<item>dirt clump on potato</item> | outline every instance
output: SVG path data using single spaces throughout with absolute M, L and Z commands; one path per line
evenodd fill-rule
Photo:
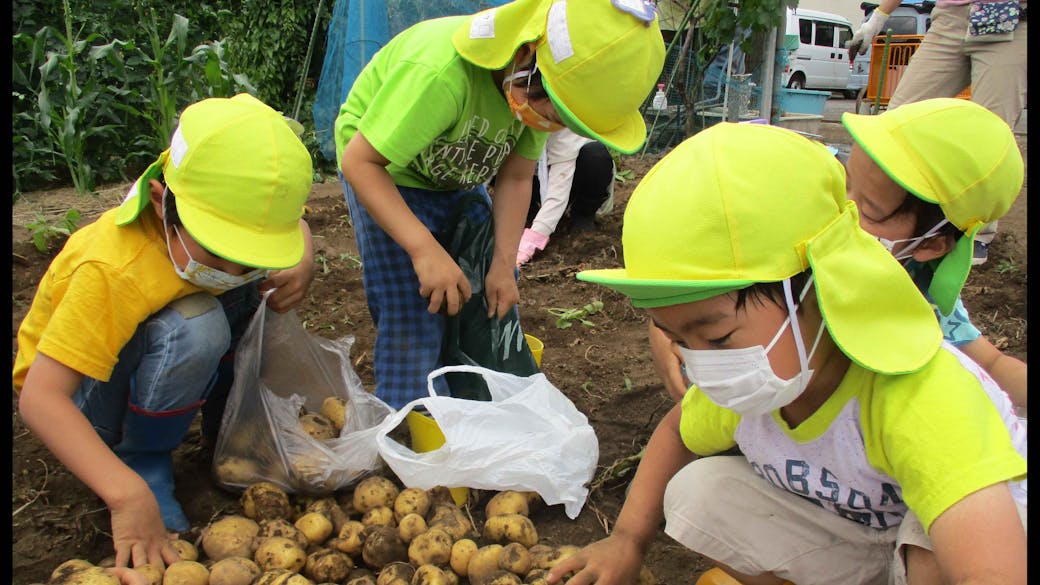
M 344 580 L 355 567 L 353 560 L 347 555 L 341 552 L 322 547 L 309 554 L 303 569 L 303 574 L 316 582 L 333 582 L 338 583 Z
M 427 525 L 431 528 L 439 528 L 451 535 L 453 541 L 465 538 L 473 532 L 473 527 L 469 519 L 463 511 L 457 506 L 453 504 L 441 504 L 434 506 Z
M 362 558 L 366 565 L 374 569 L 381 569 L 392 562 L 406 562 L 408 558 L 408 549 L 397 533 L 396 529 L 390 527 L 377 525 L 366 528 L 362 535 L 364 540 L 362 548 Z
M 532 567 L 532 559 L 527 547 L 517 542 L 513 542 L 504 546 L 499 561 L 499 568 L 506 570 L 518 575 L 525 575 Z

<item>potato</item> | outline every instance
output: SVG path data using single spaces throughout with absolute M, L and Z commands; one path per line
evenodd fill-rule
M 525 575 L 532 567 L 532 561 L 531 556 L 527 548 L 523 545 L 515 541 L 504 546 L 499 561 L 499 568 L 506 570 L 518 575 Z
M 492 574 L 500 570 L 498 565 L 503 546 L 499 544 L 490 544 L 481 547 L 471 555 L 466 571 L 466 575 L 472 585 L 486 585 L 485 582 L 490 579 Z
M 353 504 L 356 511 L 362 514 L 377 506 L 384 506 L 393 509 L 394 503 L 400 492 L 399 488 L 390 480 L 382 476 L 374 475 L 363 479 L 355 488 L 353 494 Z
M 398 526 L 398 533 L 404 543 L 409 544 L 415 537 L 427 531 L 428 528 L 424 517 L 416 513 L 411 513 L 400 519 Z
M 469 519 L 459 507 L 453 504 L 441 504 L 434 507 L 431 515 L 427 523 L 430 528 L 440 528 L 451 535 L 453 540 L 458 540 L 466 537 L 473 531 L 473 527 Z
M 423 564 L 417 568 L 411 580 L 411 585 L 449 585 L 448 578 L 443 570 L 437 566 L 432 564 Z
M 297 519 L 294 525 L 306 538 L 310 544 L 320 544 L 329 538 L 333 531 L 334 527 L 330 519 L 318 512 L 307 512 Z
M 367 527 L 360 522 L 353 520 L 348 520 L 341 528 L 338 533 L 338 539 L 342 540 L 341 546 L 336 548 L 349 555 L 355 556 L 361 553 L 364 540 L 364 531 Z
M 85 570 L 94 566 L 91 562 L 81 559 L 70 559 L 58 565 L 52 572 L 50 576 L 50 581 L 57 581 L 69 575 Z
M 524 516 L 528 516 L 529 510 L 527 499 L 523 493 L 515 491 L 503 491 L 494 495 L 488 502 L 485 508 L 486 518 L 508 514 L 519 514 Z
M 162 580 L 162 585 L 208 585 L 209 581 L 209 572 L 204 565 L 198 562 L 189 560 L 180 560 L 169 565 L 164 572 Z
M 259 523 L 259 530 L 253 541 L 253 552 L 257 549 L 262 542 L 268 538 L 276 536 L 288 538 L 293 540 L 299 544 L 302 548 L 306 548 L 310 543 L 306 535 L 298 528 L 287 520 L 282 518 L 263 520 Z
M 250 559 L 242 557 L 228 557 L 212 564 L 209 568 L 209 585 L 249 585 L 263 573 L 258 565 Z
M 362 548 L 362 558 L 366 564 L 373 569 L 380 569 L 393 562 L 403 562 L 408 560 L 408 548 L 398 535 L 396 529 L 385 526 L 371 526 L 366 528 L 362 535 L 364 540 Z
M 523 583 L 527 585 L 549 585 L 546 578 L 549 571 L 548 569 L 531 569 L 526 575 L 523 580 Z
M 115 556 L 113 555 L 104 558 L 96 564 L 96 566 L 106 568 L 111 568 L 115 566 Z
M 246 488 L 240 499 L 243 513 L 246 517 L 257 521 L 280 518 L 289 520 L 292 515 L 292 510 L 288 496 L 281 488 L 270 482 L 257 482 Z
M 224 483 L 236 485 L 247 485 L 256 481 L 262 476 L 260 466 L 253 460 L 235 456 L 228 456 L 221 459 L 215 463 L 214 470 L 214 474 L 219 481 Z
M 345 427 L 346 410 L 347 406 L 345 401 L 341 398 L 333 396 L 328 396 L 323 402 L 320 408 L 320 413 L 332 422 L 338 434 Z
M 376 577 L 370 570 L 363 568 L 356 568 L 349 573 L 343 585 L 376 585 Z
M 431 509 L 442 504 L 456 505 L 453 497 L 449 488 L 444 486 L 437 486 L 426 491 L 430 502 Z
M 48 581 L 48 585 L 120 585 L 120 580 L 114 575 L 104 568 L 93 566 L 82 567 L 77 570 L 61 574 L 57 580 L 53 579 Z
M 470 559 L 478 549 L 476 542 L 471 539 L 465 538 L 456 541 L 452 546 L 450 564 L 453 571 L 460 577 L 468 577 L 468 566 Z
M 447 567 L 440 567 L 446 579 L 446 585 L 459 585 L 460 578 L 451 568 Z
M 443 565 L 450 562 L 453 539 L 447 532 L 438 528 L 432 528 L 417 536 L 410 544 L 408 550 L 408 558 L 416 566 L 427 564 Z
M 333 523 L 333 530 L 337 533 L 341 530 L 343 525 L 350 519 L 339 504 L 331 496 L 314 500 L 306 506 L 305 512 L 317 512 L 327 517 Z
M 269 571 L 275 569 L 286 569 L 296 573 L 305 566 L 307 556 L 305 550 L 295 541 L 286 537 L 273 536 L 262 541 L 254 554 L 254 560 L 263 571 Z
M 377 585 L 410 585 L 412 577 L 414 576 L 415 568 L 406 562 L 392 562 L 383 567 L 376 580 Z
M 254 521 L 246 517 L 235 515 L 230 515 L 221 518 L 212 523 L 203 530 L 201 544 L 203 550 L 208 558 L 215 561 L 230 557 L 242 557 L 251 558 L 253 552 L 252 543 L 259 530 L 259 525 Z
M 146 563 L 144 564 L 134 566 L 134 570 L 145 577 L 146 585 L 162 585 L 163 580 L 164 568 L 154 564 Z
M 180 560 L 189 561 L 197 561 L 199 554 L 197 547 L 192 543 L 188 541 L 180 539 L 175 539 L 170 543 L 179 556 Z
M 321 441 L 327 441 L 338 437 L 338 432 L 333 423 L 330 419 L 320 414 L 304 414 L 299 419 L 301 426 L 306 433 L 316 440 Z
M 484 536 L 491 542 L 518 542 L 527 547 L 535 546 L 538 540 L 538 535 L 533 523 L 530 519 L 519 514 L 507 514 L 488 518 L 484 527 Z
M 394 527 L 395 525 L 393 510 L 387 506 L 377 506 L 370 509 L 361 516 L 361 523 L 366 526 L 370 526 L 377 525 Z
M 483 585 L 522 585 L 521 579 L 516 575 L 508 571 L 499 569 L 494 572 L 484 581 Z
M 394 515 L 398 523 L 405 516 L 412 513 L 425 517 L 430 508 L 430 499 L 426 491 L 416 488 L 406 488 L 400 492 L 393 504 Z
M 252 585 L 315 585 L 312 581 L 301 575 L 289 570 L 283 569 L 274 569 L 269 571 L 265 571 Z
M 303 571 L 304 575 L 317 582 L 342 582 L 349 573 L 354 568 L 354 564 L 350 557 L 344 553 L 326 548 L 320 548 L 308 555 Z

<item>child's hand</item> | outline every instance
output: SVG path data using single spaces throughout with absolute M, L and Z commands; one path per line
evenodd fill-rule
M 148 585 L 148 579 L 141 573 L 125 567 L 114 567 L 107 570 L 119 579 L 121 585 Z
M 172 537 L 165 529 L 157 502 L 146 484 L 144 490 L 134 494 L 118 505 L 111 505 L 110 510 L 113 542 L 115 550 L 115 567 L 136 566 L 147 563 L 162 567 L 179 560 L 179 555 L 171 544 Z
M 508 313 L 519 301 L 519 293 L 516 279 L 514 275 L 515 265 L 512 261 L 506 262 L 501 262 L 496 259 L 491 264 L 485 279 L 485 295 L 488 308 L 488 317 L 504 318 Z
M 428 312 L 437 313 L 443 308 L 449 316 L 458 314 L 462 306 L 471 296 L 471 288 L 468 280 L 460 267 L 441 246 L 430 246 L 420 254 L 412 256 L 413 267 L 420 283 L 420 294 L 425 298 L 429 299 Z
M 259 287 L 261 293 L 271 289 L 275 289 L 269 298 L 267 304 L 274 312 L 285 313 L 300 303 L 305 297 L 310 285 L 314 278 L 314 263 L 305 259 L 292 268 L 276 271 L 272 271 Z
M 566 585 L 626 585 L 637 582 L 641 567 L 642 555 L 640 548 L 633 539 L 613 534 L 606 538 L 587 546 L 573 556 L 568 557 L 552 568 L 546 577 L 547 582 L 551 585 L 561 582 L 564 576 L 570 573 L 576 573 L 566 581 Z

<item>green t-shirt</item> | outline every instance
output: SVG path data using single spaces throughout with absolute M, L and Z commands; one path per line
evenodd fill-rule
M 511 151 L 531 160 L 538 160 L 547 134 L 526 127 L 514 116 L 489 71 L 471 64 L 458 54 L 451 42 L 451 36 L 467 17 L 446 17 L 421 22 L 403 31 L 376 53 L 357 78 L 335 122 L 337 160 L 341 161 L 345 145 L 359 129 L 376 150 L 392 162 L 387 168 L 397 185 L 435 190 L 453 190 L 473 188 L 491 178 Z

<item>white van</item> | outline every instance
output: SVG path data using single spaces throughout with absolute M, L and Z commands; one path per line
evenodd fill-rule
M 797 35 L 799 40 L 798 48 L 789 52 L 789 61 L 782 75 L 782 82 L 786 87 L 794 89 L 815 89 L 841 91 L 855 97 L 855 90 L 848 91 L 850 67 L 846 45 L 853 35 L 851 23 L 847 18 L 837 14 L 799 8 L 795 9 L 787 8 L 786 34 Z
M 893 35 L 925 35 L 931 23 L 930 13 L 936 2 L 930 0 L 904 0 L 899 6 L 895 8 L 883 28 L 892 30 Z M 855 56 L 847 88 L 850 92 L 857 92 L 867 85 L 871 56 L 871 48 L 869 45 L 865 54 Z M 864 12 L 863 23 L 869 18 L 874 9 L 878 7 L 879 2 L 861 2 L 860 7 Z M 880 38 L 884 39 L 882 30 Z

